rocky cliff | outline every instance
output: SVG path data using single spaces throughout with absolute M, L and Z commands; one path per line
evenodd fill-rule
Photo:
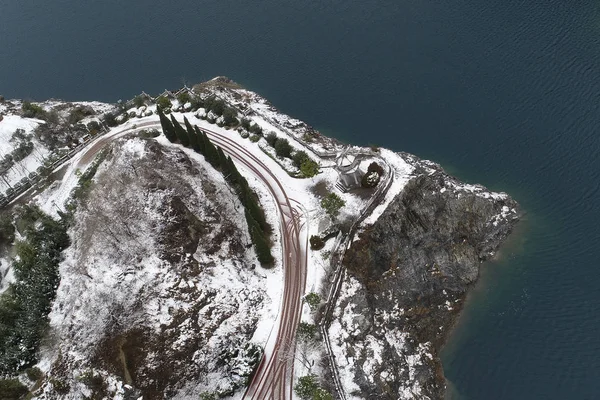
M 493 256 L 518 219 L 518 204 L 506 194 L 491 192 L 480 186 L 466 185 L 447 175 L 440 167 L 406 156 L 416 168 L 414 176 L 394 199 L 376 222 L 366 228 L 352 244 L 346 253 L 343 261 L 346 271 L 330 332 L 342 380 L 350 397 L 373 399 L 443 399 L 445 390 L 445 383 L 438 353 L 460 310 L 469 286 L 476 281 L 481 263 Z

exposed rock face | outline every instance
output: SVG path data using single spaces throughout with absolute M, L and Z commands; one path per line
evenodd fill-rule
M 344 260 L 347 271 L 330 331 L 343 381 L 354 381 L 347 390 L 358 397 L 369 399 L 442 399 L 446 390 L 438 352 L 460 309 L 468 287 L 477 279 L 481 262 L 491 257 L 510 232 L 517 219 L 518 204 L 505 194 L 493 193 L 480 186 L 464 185 L 446 174 L 437 165 L 432 171 L 429 164 L 396 197 L 376 223 L 365 230 L 347 251 Z

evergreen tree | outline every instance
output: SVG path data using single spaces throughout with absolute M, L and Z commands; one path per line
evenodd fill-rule
M 233 186 L 235 186 L 239 198 L 239 185 L 241 180 L 241 176 L 230 156 L 228 156 L 227 159 L 227 163 L 228 165 L 227 170 L 229 171 L 230 181 Z
M 171 115 L 171 120 L 173 124 L 174 128 L 177 138 L 181 144 L 185 147 L 189 147 L 190 145 L 189 137 L 188 137 L 187 133 L 173 115 Z
M 246 180 L 245 183 L 242 187 L 242 196 L 241 200 L 247 210 L 254 220 L 258 223 L 260 227 L 263 231 L 267 231 L 269 227 L 266 221 L 264 214 L 257 201 L 254 194 L 249 187 Z
M 187 135 L 189 139 L 191 148 L 198 152 L 199 150 L 199 139 L 196 134 L 196 132 L 186 117 L 184 115 L 184 122 L 186 127 Z
M 162 129 L 165 136 L 170 142 L 175 142 L 176 140 L 176 136 L 174 130 L 174 128 L 171 122 L 164 114 L 160 108 L 156 108 L 160 119 Z
M 196 135 L 197 140 L 198 148 L 197 152 L 205 156 L 206 154 L 206 145 L 203 133 L 202 132 L 197 126 L 194 126 L 194 128 Z
M 205 157 L 208 161 L 213 167 L 218 168 L 219 166 L 219 158 L 217 150 L 215 146 L 210 140 L 205 132 L 203 132 L 203 135 L 206 148 L 206 152 Z
M 229 174 L 228 169 L 227 157 L 225 155 L 221 147 L 217 147 L 217 151 L 219 160 L 219 164 L 224 176 L 226 176 Z
M 268 241 L 263 231 L 257 221 L 255 221 L 246 209 L 245 215 L 251 237 L 259 262 L 264 265 L 269 265 L 273 263 L 274 259 L 271 253 Z

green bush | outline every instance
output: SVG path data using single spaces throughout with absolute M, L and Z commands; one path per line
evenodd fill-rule
M 133 102 L 134 106 L 138 108 L 144 106 L 145 104 L 145 100 L 143 96 L 142 95 L 138 95 L 133 98 Z
M 114 113 L 110 112 L 105 114 L 104 113 L 103 118 L 104 122 L 107 126 L 112 127 L 117 126 L 118 124 L 116 120 L 116 116 Z
M 24 396 L 29 393 L 28 388 L 21 383 L 18 379 L 0 379 L 0 394 L 2 395 L 1 400 L 19 400 Z
M 270 132 L 265 138 L 268 144 L 272 147 L 274 147 L 278 139 L 276 134 L 274 132 Z
M 180 105 L 184 105 L 186 103 L 191 102 L 192 99 L 188 91 L 183 91 L 177 95 L 177 99 Z
M 143 129 L 138 132 L 138 137 L 143 138 L 155 138 L 159 136 L 160 136 L 160 132 L 156 129 Z
M 321 302 L 321 298 L 317 293 L 311 292 L 304 296 L 306 302 L 309 306 L 312 312 L 315 312 L 318 308 Z
M 37 381 L 40 379 L 44 376 L 43 372 L 37 367 L 30 367 L 32 368 L 28 368 L 24 371 L 29 380 L 33 381 Z
M 305 322 L 301 322 L 298 326 L 298 336 L 300 339 L 307 340 L 314 340 L 316 337 L 317 330 L 317 326 L 313 324 L 310 324 Z
M 251 135 L 250 137 L 250 141 L 254 143 L 258 142 L 260 140 L 261 136 L 257 135 Z
M 16 248 L 17 257 L 13 264 L 15 281 L 6 292 L 0 295 L 0 375 L 13 374 L 35 364 L 37 360 L 37 350 L 47 327 L 47 319 L 59 280 L 58 266 L 61 260 L 62 250 L 70 244 L 65 224 L 49 217 L 35 207 L 25 206 L 20 214 L 18 225 L 23 227 L 22 232 L 26 239 L 17 243 Z
M 337 194 L 333 193 L 329 193 L 326 197 L 321 200 L 321 206 L 330 217 L 334 219 L 338 216 L 341 208 L 345 205 L 345 201 L 338 196 Z
M 161 96 L 157 98 L 156 102 L 157 108 L 163 111 L 172 107 L 172 104 L 168 97 L 164 96 Z
M 70 390 L 70 386 L 68 383 L 58 379 L 50 379 L 50 383 L 51 383 L 54 389 L 54 391 L 60 394 L 68 394 Z
M 31 141 L 27 141 L 25 142 L 20 142 L 18 146 L 14 149 L 13 148 L 12 154 L 14 162 L 18 162 L 23 160 L 33 152 L 34 146 L 32 142 Z
M 94 135 L 98 133 L 102 128 L 98 121 L 90 121 L 86 126 L 90 134 Z
M 72 109 L 67 118 L 67 122 L 71 125 L 74 125 L 86 117 L 93 114 L 93 110 L 90 109 L 85 107 L 74 107 L 76 108 Z
M 303 177 L 309 178 L 314 176 L 318 174 L 319 170 L 319 164 L 314 161 L 310 159 L 304 161 L 300 167 L 300 170 Z
M 250 131 L 250 120 L 246 118 L 242 118 L 240 124 L 245 130 Z
M 238 125 L 239 122 L 237 118 L 237 112 L 232 108 L 228 107 L 223 111 L 223 115 L 224 123 L 227 126 L 234 126 Z
M 27 118 L 31 118 L 44 119 L 48 116 L 45 110 L 40 106 L 27 101 L 24 101 L 22 105 L 23 116 Z
M 274 147 L 277 156 L 283 158 L 287 158 L 291 157 L 291 154 L 292 148 L 287 139 L 282 138 L 278 138 L 276 142 Z
M 201 392 L 199 396 L 200 400 L 217 400 L 218 398 L 217 394 L 214 392 Z
M 316 375 L 307 375 L 309 376 L 300 377 L 297 383 L 294 387 L 294 389 L 299 398 L 303 400 L 333 400 L 333 396 L 328 392 L 321 387 L 317 381 Z
M 263 135 L 263 130 L 258 124 L 254 123 L 252 124 L 251 124 L 249 129 L 250 133 L 256 134 L 259 135 Z
M 0 245 L 8 245 L 12 244 L 15 238 L 15 228 L 13 224 L 12 217 L 10 213 L 6 212 L 0 214 Z
M 226 106 L 224 101 L 220 99 L 218 99 L 214 96 L 211 96 L 204 101 L 204 109 L 205 107 L 207 114 L 210 110 L 211 111 L 217 116 L 221 116 L 225 110 Z
M 96 393 L 98 392 L 102 392 L 106 389 L 107 385 L 102 375 L 96 373 L 90 370 L 91 371 L 87 371 L 77 378 L 81 382 L 91 390 Z
M 296 151 L 293 156 L 292 159 L 294 166 L 299 169 L 304 162 L 310 159 L 306 152 L 302 151 Z
M 319 250 L 323 248 L 325 244 L 325 243 L 321 237 L 316 235 L 312 235 L 309 240 L 311 249 L 315 250 Z

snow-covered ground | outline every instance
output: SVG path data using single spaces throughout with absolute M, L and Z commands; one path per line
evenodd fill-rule
M 223 390 L 232 382 L 223 376 L 229 371 L 213 363 L 214 353 L 252 342 L 266 347 L 268 353 L 279 314 L 283 287 L 281 234 L 277 228 L 272 235 L 275 266 L 270 270 L 248 268 L 257 262 L 252 249 L 233 260 L 229 255 L 231 249 L 227 244 L 211 253 L 200 244 L 197 251 L 186 254 L 180 263 L 201 265 L 202 273 L 188 271 L 165 260 L 160 251 L 162 233 L 169 225 L 169 215 L 163 204 L 172 201 L 173 192 L 150 190 L 132 178 L 139 173 L 135 166 L 145 165 L 149 172 L 156 170 L 148 161 L 148 141 L 119 138 L 141 129 L 160 128 L 154 105 L 128 110 L 134 117 L 86 145 L 65 167 L 64 179 L 51 185 L 34 200 L 46 212 L 57 217 L 79 181 L 77 171 L 84 171 L 94 159 L 84 155 L 101 142 L 116 142 L 113 153 L 99 169 L 89 204 L 78 210 L 75 228 L 70 232 L 73 242 L 61 267 L 61 282 L 50 318 L 54 342 L 45 349 L 40 368 L 51 374 L 58 374 L 65 362 L 69 363 L 71 373 L 60 376 L 71 381 L 75 390 L 72 398 L 90 393 L 77 379 L 89 369 L 97 359 L 91 356 L 107 345 L 107 336 L 131 341 L 127 327 L 143 329 L 144 338 L 154 345 L 153 337 L 167 335 L 173 347 L 168 351 L 189 350 L 192 343 L 199 348 L 187 362 L 212 372 L 200 379 L 182 375 L 179 387 L 166 388 L 177 398 L 197 398 L 198 392 Z M 317 176 L 307 179 L 293 179 L 279 164 L 292 168 L 289 160 L 274 161 L 272 150 L 263 138 L 255 144 L 235 131 L 223 128 L 199 118 L 195 112 L 173 113 L 180 122 L 185 117 L 194 125 L 221 134 L 248 151 L 272 174 L 268 181 L 274 186 L 279 181 L 301 215 L 306 236 L 320 234 L 332 224 L 320 204 L 323 195 L 332 190 L 345 201 L 338 220 L 351 224 L 371 202 L 365 191 L 341 192 L 334 187 L 339 175 L 332 166 L 336 155 L 345 149 L 340 143 L 318 135 L 307 125 L 279 112 L 254 93 L 239 89 L 248 106 L 249 118 L 267 133 L 272 132 L 288 139 L 294 150 L 304 150 L 323 167 Z M 156 140 L 171 157 L 179 151 L 192 163 L 191 170 L 178 166 L 172 183 L 187 194 L 181 199 L 186 208 L 202 218 L 215 219 L 206 210 L 219 209 L 216 213 L 238 229 L 240 243 L 248 243 L 246 224 L 238 203 L 220 174 L 213 170 L 200 155 L 179 145 L 172 145 L 162 135 Z M 329 331 L 343 384 L 350 398 L 357 388 L 352 373 L 356 360 L 348 357 L 347 341 L 352 338 L 353 325 L 363 323 L 364 316 L 349 302 L 336 310 L 333 323 Z M 370 162 L 378 160 L 390 168 L 387 172 L 393 179 L 386 195 L 363 222 L 363 227 L 374 223 L 413 176 L 414 166 L 402 155 L 381 148 L 379 153 L 365 158 L 360 167 L 363 173 Z M 321 251 L 309 251 L 306 292 L 324 293 L 329 283 L 324 281 L 329 272 L 329 255 L 335 239 L 330 239 Z M 263 181 L 241 163 L 236 164 L 260 199 L 269 223 L 276 229 L 279 225 L 278 207 Z M 0 152 L 18 126 L 30 133 L 40 122 L 6 115 L 0 125 Z M 371 337 L 351 345 L 368 352 L 369 358 L 361 367 L 373 372 L 384 362 L 382 345 Z M 322 372 L 317 365 L 325 348 L 318 344 L 301 349 L 313 365 L 307 366 L 307 360 L 296 357 L 296 376 Z M 115 398 L 126 395 L 127 384 L 111 366 L 94 368 L 102 375 Z M 7 178 L 19 180 L 27 167 L 33 168 L 46 154 L 41 145 L 35 144 L 39 159 L 31 160 Z M 422 349 L 401 353 L 412 360 L 408 365 L 417 365 L 428 353 L 426 343 Z M 390 332 L 387 345 L 400 351 L 406 339 L 401 332 Z M 211 198 L 193 170 L 197 170 L 213 184 L 218 196 Z M 158 350 L 145 358 L 148 368 L 139 370 L 151 377 L 150 368 L 161 363 Z M 352 297 L 358 289 L 347 279 L 342 289 L 342 299 Z M 316 315 L 304 304 L 302 320 L 313 324 Z M 418 396 L 418 389 L 406 382 L 406 398 Z M 230 92 L 218 94 L 232 104 L 239 102 Z M 112 106 L 93 103 L 77 103 L 108 111 Z M 221 228 L 215 227 L 208 237 L 216 240 Z M 478 186 L 465 186 L 465 190 L 477 192 Z M 47 103 L 44 107 L 49 109 L 61 104 Z M 43 389 L 50 398 L 51 384 Z

